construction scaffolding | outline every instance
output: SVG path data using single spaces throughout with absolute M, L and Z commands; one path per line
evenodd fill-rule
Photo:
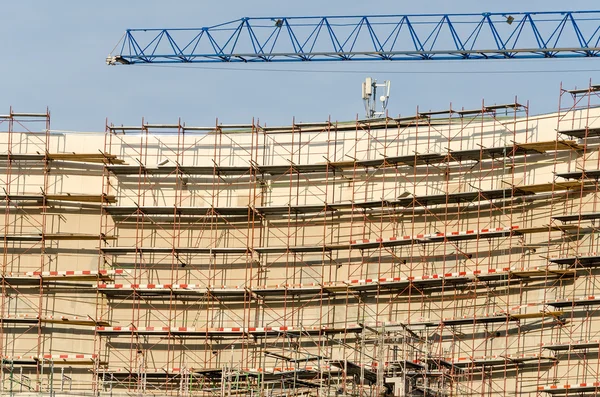
M 600 85 L 578 90 L 561 90 L 558 112 L 532 117 L 527 104 L 485 105 L 473 110 L 416 111 L 415 116 L 346 122 L 295 123 L 276 128 L 258 123 L 191 127 L 180 121 L 174 124 L 108 125 L 101 134 L 52 131 L 49 113 L 0 115 L 0 163 L 4 205 L 1 329 L 1 390 L 9 395 L 304 396 L 426 396 L 591 395 L 599 391 L 600 293 L 595 292 L 600 253 L 597 231 L 600 167 Z

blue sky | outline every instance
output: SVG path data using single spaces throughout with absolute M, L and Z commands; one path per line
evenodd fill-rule
M 162 28 L 207 26 L 247 16 L 353 15 L 422 13 L 501 12 L 599 9 L 597 1 L 505 0 L 501 2 L 475 1 L 404 1 L 380 0 L 376 2 L 331 0 L 327 1 L 223 0 L 219 1 L 109 0 L 94 2 L 75 0 L 40 1 L 20 0 L 3 4 L 3 22 L 0 26 L 0 35 L 2 44 L 0 113 L 6 113 L 11 105 L 17 111 L 37 112 L 49 107 L 52 113 L 52 129 L 103 131 L 106 118 L 116 124 L 140 124 L 142 117 L 153 123 L 173 123 L 180 117 L 189 125 L 213 125 L 216 118 L 225 123 L 248 123 L 254 117 L 269 125 L 289 124 L 294 116 L 299 121 L 348 120 L 364 116 L 359 86 L 366 76 L 392 81 L 392 93 L 389 109 L 391 115 L 412 115 L 416 109 L 446 109 L 451 101 L 454 108 L 479 107 L 483 98 L 487 104 L 512 102 L 516 95 L 522 104 L 528 100 L 534 113 L 556 110 L 560 83 L 567 87 L 586 86 L 591 78 L 600 83 L 600 59 L 517 61 L 387 63 L 383 62 L 257 65 L 233 67 L 223 64 L 192 68 L 108 67 L 103 61 L 127 28 Z M 594 70 L 575 74 L 566 70 Z M 522 73 L 497 73 L 501 71 L 526 71 Z

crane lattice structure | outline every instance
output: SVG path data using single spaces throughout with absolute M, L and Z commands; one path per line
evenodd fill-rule
M 195 63 L 212 63 L 216 62 L 239 63 L 327 61 L 361 61 L 374 60 L 393 61 L 430 60 L 574 58 L 598 57 L 600 53 L 600 11 L 557 11 L 553 12 L 531 12 L 463 14 L 382 15 L 370 16 L 276 17 L 242 18 L 208 27 L 167 29 L 128 29 L 116 48 L 120 48 L 118 54 L 111 54 L 106 60 L 110 64 Z

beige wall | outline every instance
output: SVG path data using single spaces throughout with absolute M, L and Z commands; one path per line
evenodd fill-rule
M 517 226 L 521 229 L 561 224 L 550 216 L 597 211 L 597 187 L 592 183 L 584 190 L 565 191 L 559 187 L 521 199 L 503 199 L 424 207 L 343 210 L 337 213 L 256 217 L 253 223 L 224 216 L 138 216 L 111 217 L 98 204 L 56 201 L 45 207 L 35 202 L 4 202 L 4 236 L 72 234 L 98 236 L 95 240 L 8 241 L 4 244 L 3 323 L 3 392 L 61 390 L 84 393 L 195 394 L 205 393 L 195 377 L 190 386 L 180 377 L 168 385 L 146 381 L 115 383 L 97 381 L 102 375 L 132 372 L 145 374 L 178 368 L 186 370 L 232 367 L 236 370 L 292 365 L 264 355 L 267 350 L 300 357 L 310 354 L 368 365 L 400 359 L 425 360 L 426 354 L 452 361 L 462 357 L 541 355 L 532 367 L 497 366 L 484 376 L 481 371 L 451 372 L 454 382 L 447 391 L 482 395 L 535 394 L 539 385 L 591 382 L 598 364 L 597 349 L 587 357 L 556 358 L 542 344 L 596 339 L 598 331 L 595 306 L 562 309 L 564 324 L 549 315 L 491 324 L 423 327 L 420 322 L 439 323 L 444 319 L 510 313 L 518 316 L 556 310 L 543 302 L 583 298 L 597 293 L 595 268 L 583 269 L 575 279 L 545 274 L 527 279 L 512 275 L 510 285 L 478 280 L 457 285 L 449 280 L 436 289 L 414 286 L 409 290 L 324 289 L 322 293 L 261 298 L 256 287 L 292 284 L 342 285 L 346 280 L 407 277 L 504 268 L 531 270 L 548 265 L 548 258 L 572 256 L 597 251 L 592 221 L 582 222 L 580 233 L 546 230 L 497 238 L 423 243 L 387 248 L 261 254 L 253 248 L 344 245 L 352 241 Z M 496 189 L 564 181 L 555 173 L 598 169 L 597 144 L 592 138 L 584 151 L 568 150 L 487 160 L 408 165 L 378 169 L 360 167 L 325 174 L 279 175 L 258 178 L 254 175 L 115 175 L 96 163 L 52 161 L 45 170 L 42 162 L 0 163 L 0 182 L 10 195 L 60 194 L 115 195 L 116 206 L 181 207 L 248 207 L 348 203 Z M 0 153 L 30 153 L 110 153 L 130 164 L 155 168 L 164 160 L 184 166 L 249 166 L 250 161 L 264 165 L 315 164 L 408 155 L 496 147 L 557 140 L 556 130 L 598 125 L 598 108 L 559 115 L 497 119 L 476 117 L 453 118 L 452 123 L 371 129 L 360 126 L 350 130 L 268 134 L 261 131 L 211 134 L 157 130 L 150 133 L 53 133 L 47 136 L 15 131 L 0 135 Z M 134 332 L 117 336 L 96 332 L 93 324 L 72 324 L 76 319 L 105 321 L 112 327 L 185 327 L 199 329 L 225 327 L 316 327 L 343 328 L 356 323 L 371 325 L 361 333 L 304 336 L 298 340 L 284 336 L 264 338 L 218 338 L 139 335 Z M 214 285 L 249 289 L 248 299 L 200 293 L 184 300 L 174 294 L 141 297 L 125 294 L 106 297 L 96 284 L 195 284 L 199 290 Z M 64 278 L 35 285 L 12 285 L 8 276 L 34 271 L 109 270 L 127 270 L 109 280 Z M 159 253 L 103 255 L 98 247 L 250 247 L 245 254 Z M 86 359 L 71 363 L 49 361 L 38 367 L 10 362 L 19 356 L 97 354 L 97 365 Z M 66 316 L 72 323 L 15 324 L 9 320 L 22 315 L 33 317 Z M 423 340 L 410 348 L 399 324 L 411 328 Z M 388 340 L 372 332 L 378 322 L 387 322 Z M 319 391 L 323 396 L 339 387 L 337 374 L 329 387 Z M 377 393 L 376 387 L 363 386 L 368 393 Z

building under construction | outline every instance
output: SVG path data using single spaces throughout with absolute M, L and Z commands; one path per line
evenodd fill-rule
M 558 112 L 533 116 L 525 103 L 487 106 L 471 110 L 417 111 L 410 117 L 334 122 L 299 123 L 278 127 L 256 123 L 202 127 L 175 124 L 108 125 L 102 133 L 64 132 L 51 129 L 49 113 L 11 113 L 1 118 L 0 161 L 4 220 L 2 224 L 1 395 L 142 396 L 497 396 L 596 395 L 600 389 L 600 283 L 596 283 L 600 259 L 597 223 L 600 218 L 600 120 L 600 85 L 578 90 L 561 90 Z

